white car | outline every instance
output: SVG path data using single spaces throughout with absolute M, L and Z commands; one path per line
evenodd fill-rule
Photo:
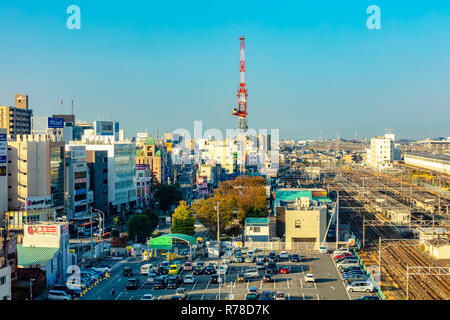
M 337 264 L 337 268 L 341 270 L 344 268 L 354 266 L 360 266 L 360 264 L 358 260 L 354 259 L 347 259 Z
M 183 283 L 188 284 L 194 284 L 196 281 L 193 275 L 186 275 L 184 278 Z
M 314 274 L 306 274 L 304 278 L 305 283 L 311 282 L 315 282 Z
M 63 291 L 57 290 L 50 290 L 48 293 L 48 300 L 72 300 L 72 298 L 70 295 Z
M 279 255 L 280 260 L 289 260 L 289 255 L 287 251 L 281 251 Z
M 151 294 L 144 294 L 141 298 L 140 300 L 155 300 L 155 296 Z
M 368 293 L 373 292 L 374 288 L 372 282 L 368 281 L 355 281 L 351 283 L 346 285 L 346 290 L 349 292 L 366 292 Z
M 320 246 L 319 251 L 319 253 L 324 254 L 328 253 L 328 250 L 326 246 Z
M 223 265 L 225 264 L 221 265 L 220 265 L 218 269 L 217 270 L 217 271 L 219 275 L 223 275 L 226 274 L 228 268 L 227 265 Z
M 90 268 L 93 269 L 97 271 L 108 273 L 112 272 L 111 271 L 111 268 L 109 267 L 104 266 L 106 267 L 94 267 Z
M 259 277 L 259 273 L 257 269 L 251 268 L 253 269 L 247 269 L 244 274 L 244 279 L 252 278 L 256 278 L 255 279 Z
M 230 259 L 226 258 L 222 260 L 222 265 L 227 265 L 227 267 L 230 263 Z

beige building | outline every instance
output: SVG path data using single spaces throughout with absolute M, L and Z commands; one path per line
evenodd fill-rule
M 31 124 L 32 110 L 28 108 L 28 95 L 15 94 L 15 106 L 0 106 L 0 128 L 6 129 L 8 135 L 12 135 L 14 137 L 21 134 L 31 134 Z
M 9 210 L 38 210 L 52 207 L 59 211 L 64 209 L 64 202 L 65 196 L 64 191 L 65 143 L 57 140 L 55 136 L 47 135 L 20 135 L 13 141 L 8 141 L 8 206 Z
M 303 197 L 293 202 L 285 202 L 285 232 L 286 250 L 299 250 L 303 249 L 318 250 L 326 234 L 327 222 L 327 208 L 325 205 L 315 206 L 308 197 Z

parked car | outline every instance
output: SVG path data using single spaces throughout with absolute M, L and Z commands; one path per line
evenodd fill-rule
M 151 294 L 144 294 L 141 298 L 140 300 L 155 300 L 155 296 Z
M 253 263 L 254 261 L 254 256 L 249 254 L 247 254 L 245 258 L 245 262 L 249 263 Z
M 266 271 L 267 273 L 272 274 L 277 274 L 278 272 L 276 262 L 272 261 L 270 261 L 267 266 Z
M 63 291 L 68 294 L 73 298 L 73 297 L 77 297 L 81 295 L 82 291 L 83 291 L 81 287 L 73 286 L 69 286 L 66 284 L 55 284 L 52 289 L 53 290 Z
M 72 297 L 67 293 L 61 290 L 49 290 L 48 293 L 48 300 L 72 300 Z
M 228 269 L 227 265 L 220 265 L 218 269 L 217 270 L 218 274 L 221 275 L 225 275 L 227 273 L 227 269 Z
M 274 261 L 275 263 L 278 259 L 277 260 L 277 255 L 275 251 L 271 251 L 268 256 L 269 261 Z
M 337 268 L 340 270 L 342 270 L 347 267 L 354 266 L 358 266 L 361 264 L 356 260 L 346 260 L 337 264 Z
M 245 281 L 244 274 L 245 273 L 239 273 L 237 276 L 236 282 L 237 280 L 237 282 L 241 282 Z
M 259 292 L 257 288 L 253 286 L 251 287 L 249 287 L 247 291 L 248 294 L 251 293 L 259 294 Z
M 271 275 L 267 273 L 263 276 L 263 282 L 273 282 L 273 279 Z
M 127 277 L 129 276 L 133 276 L 133 272 L 131 268 L 129 267 L 124 267 L 123 271 L 123 275 Z
M 129 278 L 127 283 L 126 285 L 126 289 L 129 290 L 135 290 L 139 289 L 140 285 L 140 280 L 136 278 Z
M 297 254 L 293 254 L 291 257 L 291 262 L 300 262 L 301 260 L 299 255 Z
M 355 281 L 346 285 L 346 290 L 349 292 L 368 292 L 368 293 L 372 292 L 374 288 L 372 282 L 368 281 Z
M 235 258 L 235 262 L 238 263 L 243 263 L 244 259 L 243 261 L 242 255 L 236 255 Z
M 344 261 L 356 261 L 357 263 L 358 259 L 354 257 L 344 256 L 341 258 L 337 258 L 335 261 L 336 264 L 340 263 Z
M 275 296 L 275 300 L 285 300 L 285 295 L 283 290 L 280 290 L 276 292 Z
M 257 269 L 251 268 L 252 269 L 247 269 L 244 274 L 244 279 L 255 278 L 255 279 L 259 277 L 259 273 Z
M 279 273 L 282 274 L 289 274 L 290 272 L 290 267 L 288 266 L 281 266 L 279 269 Z
M 196 280 L 195 279 L 193 275 L 186 275 L 184 278 L 183 283 L 188 284 L 194 284 Z
M 363 272 L 365 271 L 354 269 L 356 270 L 351 270 L 348 272 L 344 273 L 341 275 L 341 279 L 346 279 L 356 275 L 364 276 L 367 275 Z
M 279 257 L 279 261 L 288 261 L 289 259 L 289 255 L 287 251 L 281 251 Z
M 343 277 L 344 282 L 347 283 L 351 283 L 355 281 L 368 281 L 368 277 L 366 275 L 360 274 L 355 274 L 345 277 Z
M 248 295 L 247 293 L 245 300 L 258 300 L 259 298 L 257 294 L 253 293 L 249 293 Z
M 342 274 L 345 273 L 349 272 L 353 270 L 360 270 L 362 271 L 361 267 L 359 265 L 357 266 L 349 266 L 342 269 L 340 271 Z
M 264 291 L 260 296 L 260 300 L 273 300 L 271 293 L 268 291 Z
M 262 261 L 257 261 L 256 264 L 256 268 L 259 270 L 264 270 L 265 268 L 266 267 L 264 262 Z
M 312 282 L 314 283 L 315 281 L 314 274 L 310 273 L 309 273 L 305 275 L 304 279 L 305 283 Z
M 176 289 L 176 295 L 180 296 L 181 300 L 186 300 L 188 296 L 186 288 L 180 288 Z
M 380 300 L 379 296 L 375 295 L 368 295 L 366 296 L 365 296 L 355 299 L 356 300 Z
M 267 260 L 265 255 L 264 254 L 260 254 L 256 256 L 256 260 L 261 260 L 265 262 L 267 261 L 265 260 Z

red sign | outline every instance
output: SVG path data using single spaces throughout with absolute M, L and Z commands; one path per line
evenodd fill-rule
M 29 226 L 28 229 L 28 234 L 32 235 L 34 234 L 38 235 L 43 234 L 51 234 L 56 235 L 56 226 L 54 225 L 46 226 L 38 225 L 36 226 Z

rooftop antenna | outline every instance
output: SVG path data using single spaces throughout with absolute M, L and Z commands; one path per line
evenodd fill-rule
M 74 115 L 74 101 L 72 98 L 71 105 L 71 114 Z
M 61 98 L 61 105 L 62 115 L 64 113 L 63 110 L 63 101 Z

